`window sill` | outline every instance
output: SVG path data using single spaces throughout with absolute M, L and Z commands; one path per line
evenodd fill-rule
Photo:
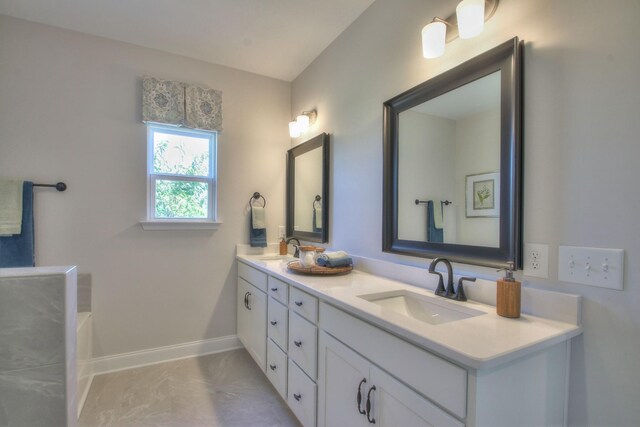
M 144 220 L 139 222 L 144 230 L 214 230 L 220 227 L 222 224 L 221 222 L 209 221 L 174 220 Z

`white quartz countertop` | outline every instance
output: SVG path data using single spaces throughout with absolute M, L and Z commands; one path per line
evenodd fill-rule
M 29 267 L 7 268 L 0 268 L 0 277 L 2 278 L 23 277 L 49 275 L 64 275 L 70 272 L 76 268 L 75 266 L 45 266 L 41 267 Z
M 430 298 L 441 300 L 444 298 L 433 295 L 433 291 L 355 270 L 346 275 L 328 276 L 313 276 L 296 274 L 288 271 L 284 260 L 264 260 L 264 256 L 238 255 L 239 260 L 280 279 L 320 299 L 353 315 L 392 333 L 412 343 L 472 369 L 488 369 L 535 352 L 546 347 L 565 341 L 582 333 L 582 326 L 523 314 L 519 319 L 509 319 L 498 316 L 493 306 L 471 301 L 461 302 L 445 300 L 449 303 L 480 311 L 484 314 L 469 318 L 436 325 L 429 324 L 381 307 L 358 296 L 372 293 L 405 290 Z

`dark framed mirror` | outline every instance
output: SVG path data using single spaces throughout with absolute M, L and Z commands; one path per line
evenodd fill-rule
M 323 133 L 287 151 L 287 187 L 286 196 L 287 210 L 286 225 L 288 237 L 294 237 L 301 240 L 323 243 L 328 242 L 328 233 L 329 223 L 328 219 L 329 199 L 329 134 Z
M 517 268 L 522 268 L 521 229 L 522 178 L 522 43 L 515 38 L 384 102 L 383 251 L 427 258 L 444 257 L 457 262 L 494 267 L 504 267 L 512 260 Z

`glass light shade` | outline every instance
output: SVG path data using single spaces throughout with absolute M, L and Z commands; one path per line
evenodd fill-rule
M 299 137 L 301 133 L 297 121 L 293 121 L 289 122 L 289 133 L 291 138 L 295 138 Z
M 484 23 L 484 12 L 485 0 L 462 0 L 458 5 L 456 9 L 456 13 L 458 25 L 459 37 L 463 39 L 467 39 L 472 38 L 478 35 L 483 31 Z
M 443 22 L 434 21 L 428 24 L 422 29 L 422 38 L 423 56 L 428 59 L 436 58 L 443 55 L 445 48 L 446 26 Z
M 304 115 L 301 115 L 297 116 L 296 120 L 300 133 L 304 133 L 309 129 L 310 125 L 310 120 L 309 116 L 302 114 Z

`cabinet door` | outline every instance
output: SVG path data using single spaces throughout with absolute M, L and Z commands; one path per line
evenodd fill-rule
M 237 285 L 237 333 L 238 337 L 247 350 L 251 345 L 251 331 L 250 327 L 251 317 L 251 312 L 247 307 L 245 298 L 250 292 L 251 285 L 242 278 L 238 278 Z
M 248 306 L 250 314 L 249 333 L 249 346 L 247 349 L 264 373 L 266 370 L 266 352 L 267 326 L 267 300 L 266 293 L 251 285 L 250 284 L 248 298 Z
M 325 332 L 321 332 L 319 344 L 319 372 L 318 427 L 363 427 L 369 425 L 365 415 L 359 413 L 365 409 L 366 395 L 369 388 L 369 362 L 333 338 Z M 360 386 L 360 408 L 358 408 L 358 394 Z M 404 424 L 395 424 L 399 426 Z
M 379 427 L 394 427 L 398 426 L 415 427 L 464 427 L 464 424 L 412 390 L 372 364 L 370 371 L 371 384 L 376 387 L 364 398 L 370 398 L 372 410 L 370 416 Z M 441 386 L 446 387 L 446 383 Z

